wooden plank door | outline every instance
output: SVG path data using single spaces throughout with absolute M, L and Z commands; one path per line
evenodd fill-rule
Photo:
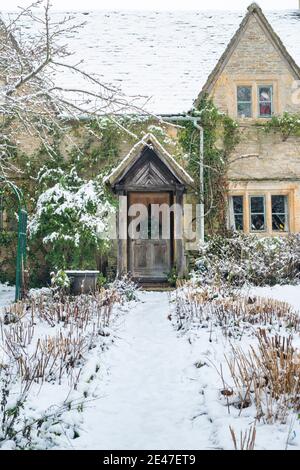
M 144 204 L 148 209 L 147 219 L 143 221 L 144 230 L 141 231 L 139 238 L 135 239 L 129 238 L 128 248 L 129 262 L 129 269 L 133 277 L 140 280 L 159 281 L 166 280 L 168 274 L 171 270 L 172 264 L 172 231 L 170 226 L 170 236 L 167 240 L 162 238 L 162 234 L 161 227 L 158 228 L 159 235 L 159 239 L 151 239 L 151 223 L 161 223 L 161 221 L 153 221 L 151 214 L 151 204 L 165 204 L 170 205 L 171 197 L 169 193 L 130 193 L 129 198 L 129 206 L 133 204 Z M 134 217 L 128 219 L 129 224 Z

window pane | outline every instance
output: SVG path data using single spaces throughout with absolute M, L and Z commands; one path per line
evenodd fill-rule
M 252 107 L 251 103 L 238 103 L 238 116 L 241 117 L 252 117 Z
M 278 214 L 273 214 L 272 217 L 272 230 L 275 231 L 286 231 L 286 218 L 285 214 L 280 215 Z
M 264 213 L 264 197 L 251 197 L 251 213 Z
M 265 218 L 264 214 L 258 214 L 256 215 L 252 215 L 251 218 L 251 230 L 254 231 L 261 231 L 265 230 Z
M 244 227 L 243 226 L 243 215 L 235 215 L 235 230 L 239 231 L 243 231 Z
M 238 112 L 238 116 L 241 117 L 252 117 L 252 88 L 250 87 L 246 87 L 240 86 L 242 87 L 237 87 L 237 96 Z
M 259 110 L 260 116 L 271 116 L 273 111 L 272 106 L 273 90 L 272 86 L 268 86 L 266 87 L 259 87 Z
M 231 208 L 232 212 L 231 216 L 232 224 L 232 230 L 243 231 L 244 227 L 243 206 L 243 196 L 232 196 L 231 199 Z
M 251 221 L 251 230 L 254 231 L 261 231 L 265 230 L 265 198 L 261 196 L 252 196 L 250 199 Z
M 272 114 L 272 107 L 271 103 L 261 103 L 260 106 L 260 116 L 271 116 Z
M 288 229 L 288 201 L 287 196 L 283 196 L 279 195 L 278 196 L 274 195 L 273 197 L 272 195 L 272 230 L 277 231 L 287 231 Z
M 235 214 L 243 214 L 243 196 L 234 196 L 232 197 L 233 201 L 233 209 Z
M 270 87 L 260 87 L 259 90 L 259 101 L 262 102 L 271 102 L 272 100 L 272 88 Z
M 272 196 L 272 213 L 285 213 L 285 201 L 286 197 L 284 196 Z
M 251 102 L 252 98 L 252 88 L 250 87 L 238 87 L 237 90 L 237 97 L 239 103 L 239 101 L 246 102 Z

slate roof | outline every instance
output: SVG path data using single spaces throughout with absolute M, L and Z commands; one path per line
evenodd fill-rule
M 246 12 L 222 11 L 174 11 L 170 12 L 126 11 L 87 11 L 72 13 L 78 21 L 86 20 L 86 25 L 77 36 L 67 38 L 71 50 L 77 51 L 73 57 L 74 61 L 84 59 L 85 67 L 88 71 L 100 74 L 106 82 L 120 85 L 127 95 L 141 95 L 153 97 L 148 106 L 149 110 L 158 114 L 174 114 L 188 111 L 238 28 Z M 300 15 L 299 10 L 263 12 L 295 61 L 300 65 Z M 59 77 L 63 84 L 70 84 L 71 77 Z M 53 14 L 58 20 L 62 12 L 54 12 Z M 30 34 L 30 25 L 26 25 L 26 34 Z

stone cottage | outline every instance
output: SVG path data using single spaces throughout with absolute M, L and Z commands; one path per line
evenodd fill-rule
M 300 187 L 299 183 L 300 165 L 300 136 L 292 136 L 285 141 L 280 134 L 262 134 L 254 124 L 259 121 L 265 123 L 275 115 L 281 115 L 285 112 L 300 113 L 300 102 L 298 89 L 300 77 L 300 70 L 258 5 L 252 4 L 234 36 L 201 90 L 196 103 L 204 96 L 211 98 L 218 109 L 238 121 L 241 131 L 241 140 L 230 156 L 228 174 L 228 228 L 261 235 L 282 235 L 300 230 Z M 158 247 L 157 255 L 147 257 L 147 248 L 151 242 L 147 241 L 140 247 L 142 257 L 135 248 L 136 257 L 131 254 L 131 243 L 119 248 L 119 268 L 122 272 L 131 271 L 141 277 L 143 272 L 153 280 L 163 259 L 161 247 Z M 175 261 L 180 273 L 184 272 L 184 253 L 177 253 L 184 248 L 175 244 Z M 163 273 L 171 267 L 169 249 L 166 245 L 164 253 L 166 257 Z M 134 201 L 142 201 L 144 197 L 143 193 L 150 187 L 146 183 L 145 187 L 139 187 L 140 197 L 135 196 Z M 136 191 L 134 187 L 123 185 L 121 190 L 131 198 L 131 190 Z M 111 185 L 117 184 L 114 173 L 111 178 Z M 295 18 L 298 23 L 298 42 L 300 30 L 299 18 Z M 127 161 L 129 173 L 134 168 Z M 158 184 L 158 191 L 164 191 L 163 187 Z M 156 184 L 151 182 L 153 192 Z M 126 172 L 123 167 L 123 178 Z
M 187 171 L 186 154 L 179 144 L 179 127 L 175 125 L 185 120 L 195 124 L 195 132 L 201 132 L 201 115 L 194 122 L 190 110 L 204 99 L 211 99 L 218 110 L 238 123 L 240 138 L 228 157 L 226 201 L 227 228 L 265 236 L 285 236 L 288 232 L 300 232 L 300 136 L 292 133 L 287 136 L 278 131 L 261 132 L 261 126 L 271 121 L 273 116 L 294 116 L 300 113 L 300 70 L 295 60 L 300 61 L 300 16 L 299 11 L 271 12 L 265 15 L 256 3 L 250 5 L 245 17 L 236 12 L 138 13 L 138 12 L 86 13 L 87 25 L 79 37 L 71 39 L 73 50 L 83 52 L 90 71 L 100 68 L 106 80 L 120 83 L 125 94 L 152 96 L 147 108 L 150 118 L 144 120 L 140 142 L 122 142 L 121 150 L 106 181 L 115 194 L 123 197 L 129 209 L 132 204 L 176 204 L 181 216 L 184 220 L 184 206 L 196 178 Z M 182 275 L 186 269 L 187 241 L 174 236 L 176 220 L 170 217 L 170 239 L 122 239 L 119 226 L 116 249 L 118 273 L 131 272 L 135 278 L 146 282 L 163 281 L 174 267 Z M 164 132 L 164 139 L 159 141 L 154 135 L 160 125 Z M 126 228 L 131 216 L 127 214 L 124 223 Z
M 296 113 L 300 111 L 299 89 L 300 69 L 257 5 L 253 3 L 248 9 L 248 13 L 203 88 L 198 99 L 205 93 L 209 94 L 219 109 L 238 120 L 244 137 L 231 156 L 231 162 L 228 175 L 229 181 L 229 227 L 247 232 L 275 235 L 300 231 L 299 137 L 291 137 L 285 142 L 281 135 L 262 135 L 253 127 L 253 123 L 259 121 L 265 122 L 275 115 L 281 115 L 285 112 Z

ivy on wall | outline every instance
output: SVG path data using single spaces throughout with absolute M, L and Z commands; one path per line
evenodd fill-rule
M 131 147 L 147 133 L 152 132 L 164 146 L 171 146 L 172 154 L 176 144 L 168 135 L 165 126 L 148 118 L 135 116 L 119 118 L 118 123 L 106 117 L 88 121 L 62 122 L 60 131 L 57 125 L 49 132 L 48 139 L 41 144 L 32 154 L 27 154 L 13 147 L 14 151 L 11 156 L 12 163 L 21 170 L 17 184 L 23 192 L 29 209 L 29 214 L 34 214 L 41 196 L 56 185 L 66 186 L 67 176 L 75 173 L 84 181 L 91 181 L 100 182 L 103 176 L 111 170 Z M 76 269 L 99 268 L 99 261 L 101 264 L 104 244 L 99 244 L 89 238 L 86 231 L 80 234 L 87 239 L 84 244 L 85 250 L 77 250 L 78 246 L 68 248 L 68 246 L 56 247 L 53 251 L 42 242 L 53 230 L 55 223 L 55 218 L 51 211 L 54 207 L 49 207 L 42 217 L 44 225 L 35 233 L 35 237 L 28 240 L 28 255 L 30 279 L 30 286 L 37 286 L 46 282 L 50 272 L 55 266 L 68 267 Z M 14 276 L 14 267 L 15 261 L 13 254 L 14 238 L 9 246 L 0 239 L 0 248 L 4 256 L 5 267 L 10 262 L 9 277 L 7 269 L 3 269 L 7 280 L 12 281 Z M 104 194 L 101 195 L 101 200 L 113 205 L 117 204 L 113 196 L 107 189 L 103 188 Z M 78 221 L 75 215 L 70 213 L 68 218 Z M 72 223 L 66 224 L 66 231 L 71 230 Z M 70 252 L 74 254 L 71 258 L 66 255 Z M 104 250 L 107 251 L 107 243 Z
M 6 187 L 2 186 L 0 181 L 0 282 L 8 282 L 13 283 L 15 280 L 15 275 L 16 261 L 15 257 L 16 253 L 18 218 L 17 220 L 18 204 L 17 199 L 13 193 Z M 8 252 L 9 256 L 6 256 Z
M 204 131 L 204 192 L 203 199 L 205 206 L 205 218 L 206 232 L 211 233 L 221 233 L 226 231 L 227 197 L 226 197 L 228 186 L 227 180 L 228 158 L 240 140 L 239 127 L 237 122 L 218 110 L 211 99 L 203 98 L 191 115 L 200 118 Z M 179 140 L 185 153 L 185 157 L 187 161 L 187 169 L 193 177 L 195 181 L 195 185 L 194 189 L 195 195 L 199 200 L 200 194 L 199 167 L 199 132 L 194 126 L 192 122 L 187 122 L 183 124 L 184 128 L 180 133 Z
M 283 115 L 273 116 L 268 122 L 261 124 L 259 123 L 256 125 L 261 126 L 266 133 L 272 133 L 270 132 L 279 133 L 281 136 L 283 141 L 286 142 L 289 137 L 293 136 L 300 137 L 300 114 L 292 114 L 288 112 L 284 112 Z
M 199 133 L 191 122 L 179 123 L 179 140 L 167 133 L 168 126 L 153 119 L 135 116 L 120 118 L 118 123 L 106 117 L 85 122 L 63 122 L 60 131 L 56 125 L 49 135 L 49 141 L 44 143 L 31 155 L 20 152 L 15 148 L 12 156 L 13 162 L 22 172 L 18 184 L 23 191 L 28 205 L 29 213 L 34 213 L 41 195 L 57 184 L 65 184 L 66 176 L 74 172 L 84 180 L 100 181 L 102 176 L 108 173 L 125 153 L 144 135 L 149 132 L 155 135 L 162 145 L 180 161 L 185 160 L 184 165 L 194 178 L 196 183 L 194 190 L 195 196 L 199 198 Z M 204 142 L 205 168 L 204 172 L 205 182 L 204 200 L 207 214 L 206 225 L 209 232 L 221 231 L 225 230 L 227 178 L 228 157 L 239 141 L 239 132 L 237 123 L 219 111 L 210 99 L 204 99 L 193 112 L 194 116 L 200 118 L 205 131 Z M 51 258 L 42 241 L 47 235 L 47 226 L 36 232 L 35 240 L 29 240 L 30 273 L 32 286 L 45 282 L 45 276 L 59 261 Z M 93 259 L 98 256 L 96 244 L 87 243 L 90 247 L 84 258 L 89 260 L 89 265 L 95 267 Z M 86 267 L 79 254 L 72 267 Z M 113 196 L 107 191 L 104 199 L 113 204 Z M 51 213 L 47 220 L 50 228 L 52 218 Z M 48 265 L 44 265 L 44 259 L 48 259 Z M 61 253 L 68 251 L 64 248 Z
M 17 232 L 0 230 L 0 282 L 8 282 L 12 284 L 15 282 L 15 274 L 16 260 L 15 258 L 16 254 L 17 236 Z M 9 256 L 6 254 L 9 253 Z

